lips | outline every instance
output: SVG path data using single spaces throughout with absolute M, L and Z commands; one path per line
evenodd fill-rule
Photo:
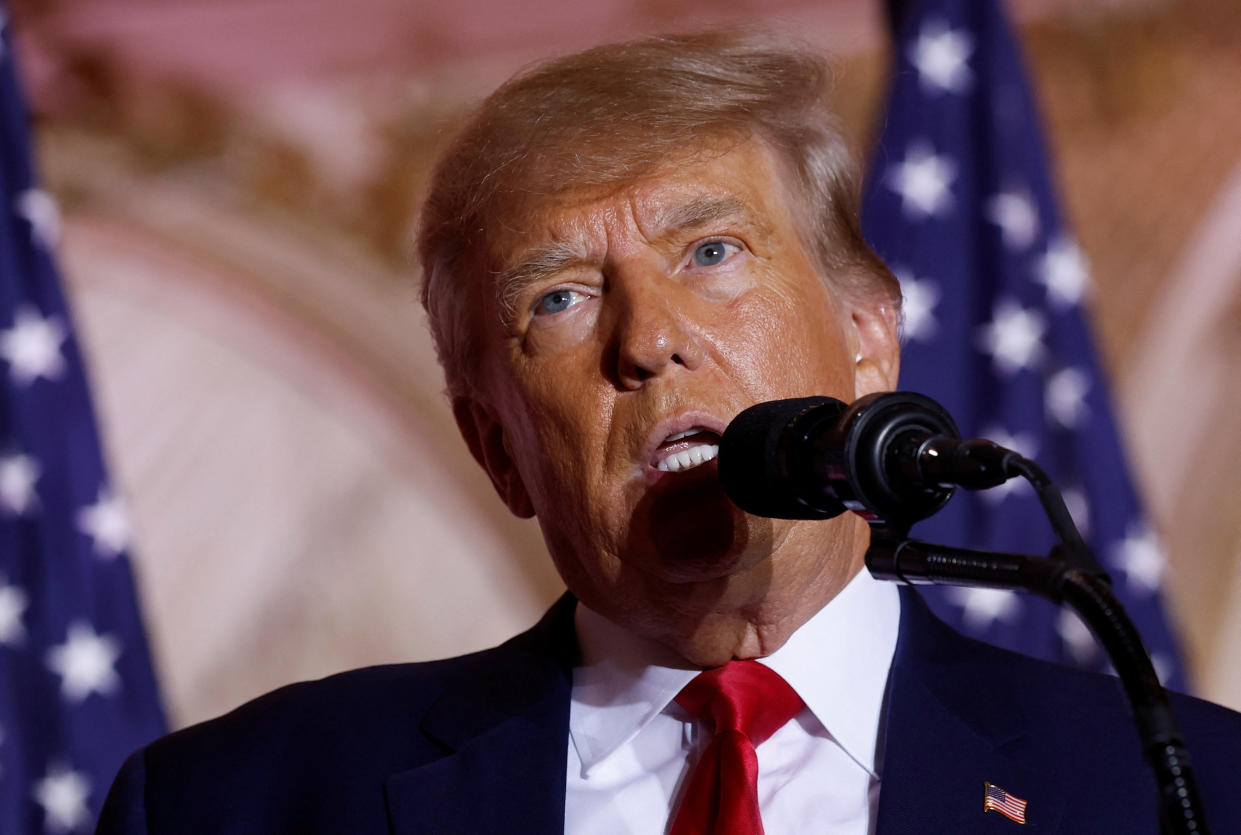
M 718 457 L 720 435 L 712 429 L 699 425 L 695 425 L 687 429 L 669 434 L 657 447 L 651 465 L 660 472 L 675 473 L 692 469 Z

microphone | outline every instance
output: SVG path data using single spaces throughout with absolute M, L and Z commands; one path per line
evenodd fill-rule
M 1008 465 L 1020 456 L 987 440 L 963 440 L 951 416 L 933 399 L 910 391 L 869 394 L 848 406 L 832 397 L 814 397 L 764 402 L 745 410 L 730 423 L 722 438 L 717 462 L 725 493 L 740 508 L 753 515 L 792 519 L 828 519 L 851 509 L 869 520 L 905 527 L 940 510 L 960 485 L 975 490 L 998 485 L 1014 474 Z

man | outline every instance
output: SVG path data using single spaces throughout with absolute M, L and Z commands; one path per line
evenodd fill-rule
M 917 599 L 871 579 L 863 569 L 867 526 L 853 515 L 817 522 L 762 519 L 741 512 L 722 494 L 714 462 L 719 436 L 735 414 L 758 401 L 812 395 L 852 399 L 897 386 L 899 290 L 890 272 L 865 248 L 856 223 L 855 175 L 825 99 L 829 74 L 820 58 L 761 38 L 719 33 L 608 46 L 551 62 L 511 80 L 488 99 L 449 145 L 431 181 L 419 237 L 424 299 L 464 440 L 514 514 L 538 517 L 549 551 L 570 592 L 533 630 L 494 650 L 439 662 L 362 670 L 277 691 L 222 718 L 173 735 L 130 757 L 109 798 L 101 832 L 698 832 L 745 792 L 751 832 L 983 832 L 1025 824 L 1042 832 L 1156 832 L 1154 795 L 1117 687 L 1108 679 L 1067 671 L 967 641 L 933 619 Z M 787 714 L 737 746 L 746 777 L 729 784 L 717 714 L 707 715 L 692 695 L 701 669 L 760 671 L 763 702 L 788 702 Z M 1219 828 L 1237 817 L 1220 799 L 1240 774 L 1241 722 L 1224 710 L 1185 699 L 1178 702 Z M 992 783 L 1001 807 L 990 812 L 982 799 Z

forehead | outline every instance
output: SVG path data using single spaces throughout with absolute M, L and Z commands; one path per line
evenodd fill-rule
M 770 151 L 760 142 L 749 140 L 675 154 L 653 168 L 620 184 L 571 186 L 549 194 L 535 195 L 526 192 L 520 201 L 500 212 L 500 222 L 488 224 L 488 249 L 494 273 L 499 274 L 545 249 L 574 250 L 579 257 L 599 256 L 597 250 L 621 225 L 652 242 L 681 231 L 693 231 L 723 221 L 741 222 L 766 231 L 792 222 L 785 179 Z

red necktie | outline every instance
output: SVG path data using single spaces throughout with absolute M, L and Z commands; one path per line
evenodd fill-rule
M 713 728 L 715 736 L 691 772 L 669 835 L 763 835 L 757 792 L 758 763 L 755 748 L 798 713 L 804 705 L 801 698 L 779 675 L 764 665 L 752 660 L 734 660 L 721 667 L 705 671 L 690 682 L 676 698 L 678 704 Z

